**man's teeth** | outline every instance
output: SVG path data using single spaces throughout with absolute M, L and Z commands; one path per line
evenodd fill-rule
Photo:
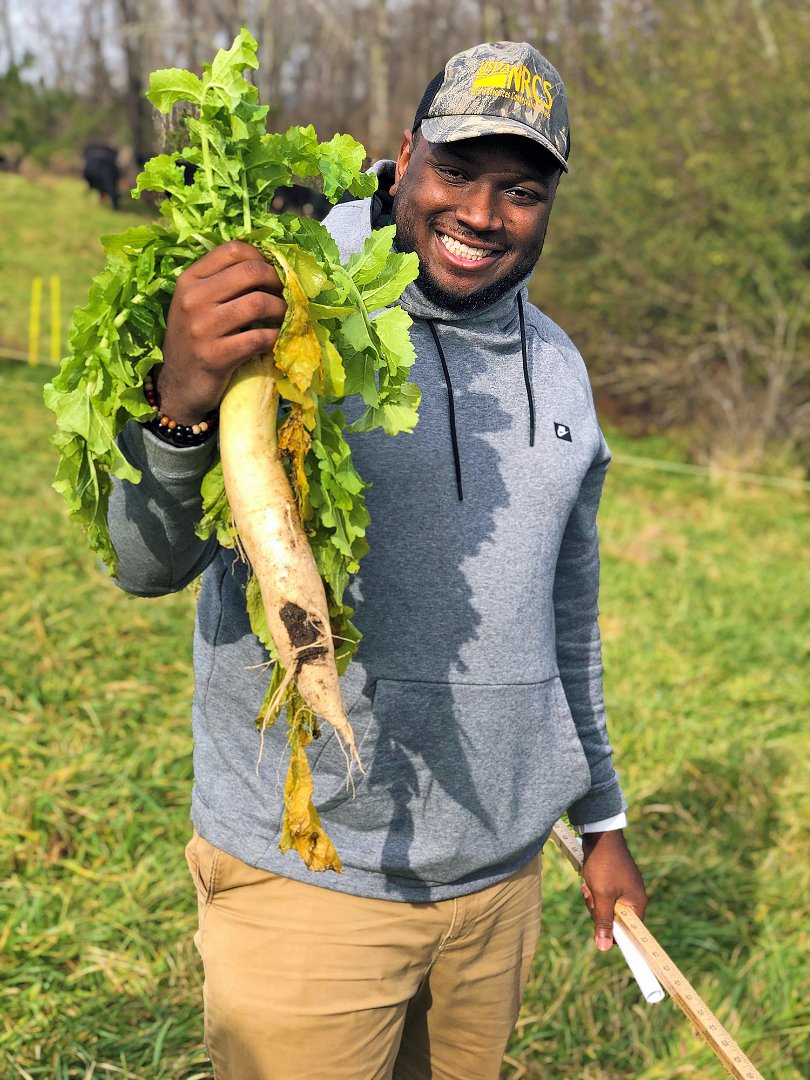
M 438 233 L 439 239 L 448 250 L 459 257 L 470 260 L 479 260 L 493 253 L 494 249 L 489 249 L 473 248 L 459 241 L 444 234 Z

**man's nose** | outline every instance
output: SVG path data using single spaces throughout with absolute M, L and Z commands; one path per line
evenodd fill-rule
M 483 232 L 492 231 L 502 226 L 498 202 L 497 192 L 489 185 L 484 183 L 474 183 L 467 186 L 455 214 L 459 223 L 477 232 Z

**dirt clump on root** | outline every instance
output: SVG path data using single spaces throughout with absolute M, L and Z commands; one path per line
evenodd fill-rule
M 315 661 L 327 654 L 328 650 L 324 643 L 325 629 L 321 621 L 300 606 L 288 601 L 278 611 L 296 653 L 296 659 L 299 670 L 301 665 Z

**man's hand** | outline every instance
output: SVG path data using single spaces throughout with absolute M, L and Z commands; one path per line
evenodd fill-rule
M 253 245 L 238 241 L 230 241 L 214 249 L 187 268 L 179 277 L 168 315 L 163 351 L 164 362 L 159 377 L 160 410 L 180 423 L 195 423 L 218 406 L 234 370 L 252 356 L 272 351 L 286 312 L 280 279 L 276 271 Z
M 583 834 L 583 875 L 582 892 L 595 926 L 595 945 L 601 951 L 608 951 L 613 943 L 613 916 L 615 904 L 620 901 L 631 907 L 643 921 L 647 905 L 647 895 L 641 874 L 627 846 L 622 830 Z

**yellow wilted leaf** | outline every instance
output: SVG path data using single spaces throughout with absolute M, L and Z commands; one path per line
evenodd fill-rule
M 334 870 L 342 872 L 342 863 L 331 841 L 321 827 L 320 819 L 312 801 L 313 787 L 312 776 L 304 748 L 311 739 L 310 735 L 300 729 L 292 731 L 291 744 L 291 758 L 285 785 L 285 811 L 280 848 L 284 854 L 294 847 L 310 871 Z
M 312 510 L 309 498 L 309 485 L 304 466 L 305 457 L 311 445 L 311 438 L 305 427 L 300 415 L 293 411 L 279 429 L 277 438 L 280 451 L 290 457 L 292 464 L 293 484 L 300 518 L 303 524 L 311 517 Z
M 323 268 L 315 257 L 297 244 L 277 244 L 274 249 L 281 253 L 292 266 L 307 296 L 312 299 L 318 296 L 326 287 L 329 283 L 329 279 Z
M 302 392 L 287 377 L 277 377 L 276 385 L 281 397 L 291 402 L 301 419 L 305 427 L 309 430 L 313 430 L 315 426 L 315 415 L 316 403 L 313 394 L 310 390 Z
M 268 250 L 274 262 L 280 267 L 284 281 L 284 295 L 287 302 L 287 312 L 274 349 L 274 361 L 276 366 L 297 389 L 303 393 L 309 390 L 315 376 L 321 369 L 321 348 L 309 310 L 309 300 L 299 278 L 290 262 L 278 247 L 268 245 Z

